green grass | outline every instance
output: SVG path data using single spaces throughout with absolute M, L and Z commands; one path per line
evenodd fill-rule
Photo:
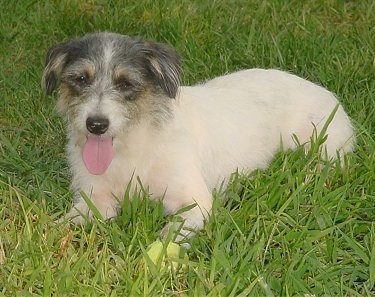
M 373 1 L 296 1 L 225 0 L 211 1 L 131 1 L 77 0 L 49 1 L 0 1 L 0 154 L 0 296 L 373 296 L 375 292 L 375 28 L 375 5 Z M 347 156 L 345 169 L 323 163 L 313 153 L 305 156 L 302 151 L 279 153 L 268 170 L 255 172 L 249 177 L 236 175 L 224 194 L 215 196 L 213 215 L 202 232 L 193 240 L 185 270 L 175 271 L 146 269 L 141 263 L 147 246 L 158 238 L 158 233 L 168 219 L 164 218 L 161 204 L 142 199 L 148 193 L 141 193 L 132 204 L 124 203 L 121 215 L 112 222 L 96 222 L 90 227 L 70 229 L 52 224 L 70 206 L 69 173 L 64 155 L 65 138 L 63 124 L 54 111 L 55 98 L 43 97 L 40 86 L 45 54 L 49 46 L 66 38 L 100 30 L 106 30 L 158 40 L 175 46 L 182 55 L 184 64 L 184 83 L 193 83 L 228 72 L 244 68 L 259 67 L 284 69 L 321 84 L 337 94 L 357 127 L 358 143 L 354 154 Z

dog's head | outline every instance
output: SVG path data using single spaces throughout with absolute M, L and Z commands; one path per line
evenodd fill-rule
M 145 101 L 149 101 L 149 107 L 161 104 L 160 100 L 175 97 L 178 90 L 180 79 L 180 59 L 177 53 L 166 45 L 154 42 L 112 33 L 97 33 L 87 35 L 82 38 L 70 40 L 53 46 L 48 52 L 42 82 L 42 86 L 48 96 L 60 85 L 60 94 L 57 106 L 60 111 L 68 115 L 77 115 L 77 109 L 81 109 L 83 105 L 90 105 L 95 106 L 86 117 L 98 116 L 109 117 L 111 113 L 106 113 L 104 105 L 121 105 L 121 109 L 127 109 L 124 117 L 139 119 L 145 111 L 141 107 L 145 105 Z
M 79 39 L 70 40 L 53 46 L 48 52 L 42 82 L 42 86 L 48 96 L 59 86 L 59 97 L 56 108 L 66 116 L 70 130 L 89 141 L 94 137 L 98 142 L 108 138 L 113 138 L 143 121 L 157 124 L 170 117 L 170 100 L 175 98 L 178 91 L 180 79 L 180 59 L 177 53 L 166 45 L 127 36 L 111 33 L 96 33 L 87 35 Z

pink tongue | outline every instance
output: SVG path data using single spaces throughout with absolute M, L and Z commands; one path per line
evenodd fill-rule
M 110 164 L 112 160 L 113 156 L 113 145 L 112 147 L 113 142 L 111 137 L 105 137 L 93 135 L 89 135 L 83 149 L 82 157 L 86 167 L 90 173 L 96 175 L 100 175 L 104 173 Z

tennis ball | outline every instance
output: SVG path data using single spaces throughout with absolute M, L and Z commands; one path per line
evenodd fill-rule
M 164 267 L 166 263 L 171 264 L 171 268 L 177 269 L 181 263 L 173 260 L 177 259 L 181 259 L 188 260 L 188 257 L 185 250 L 180 248 L 182 247 L 178 244 L 173 242 L 165 243 L 158 240 L 154 242 L 148 247 L 147 251 L 147 255 L 156 267 L 160 264 L 160 268 Z M 187 265 L 182 264 L 183 269 Z

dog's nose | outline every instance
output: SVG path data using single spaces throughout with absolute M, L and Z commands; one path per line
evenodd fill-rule
M 99 117 L 88 117 L 86 121 L 86 126 L 89 132 L 98 135 L 104 134 L 108 129 L 109 125 L 109 121 L 107 118 Z

